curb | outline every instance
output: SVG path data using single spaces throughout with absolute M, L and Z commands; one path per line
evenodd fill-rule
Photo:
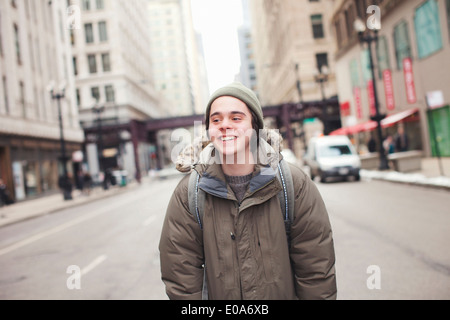
M 411 185 L 443 190 L 450 191 L 450 177 L 440 177 L 428 178 L 421 174 L 407 174 L 394 171 L 386 172 L 379 171 L 373 170 L 361 170 L 360 173 L 362 178 L 382 181 L 386 181 L 395 183 Z
M 20 217 L 14 217 L 14 213 L 10 213 L 11 216 L 9 218 L 7 212 L 5 217 L 1 213 L 2 217 L 0 217 L 0 228 L 14 224 L 20 222 L 33 219 L 42 216 L 52 214 L 65 209 L 68 209 L 87 204 L 91 203 L 95 201 L 105 199 L 113 196 L 131 191 L 135 189 L 141 185 L 137 183 L 136 184 L 132 184 L 126 187 L 111 190 L 108 192 L 102 192 L 98 194 L 87 197 L 82 200 L 78 201 L 75 199 L 70 201 L 64 202 L 59 203 L 59 204 L 44 210 L 34 213 L 28 215 L 24 215 Z

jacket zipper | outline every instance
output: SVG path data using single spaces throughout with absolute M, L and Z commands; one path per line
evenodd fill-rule
M 230 231 L 230 235 L 232 242 L 233 240 L 237 261 L 239 270 L 238 274 L 239 280 L 239 284 L 240 298 L 243 299 L 242 283 L 241 270 L 241 262 L 239 256 L 239 251 L 238 247 L 237 242 L 236 243 L 237 238 L 236 234 L 232 231 Z M 239 217 L 240 205 L 239 201 L 235 201 L 235 208 L 237 209 L 237 213 L 235 217 L 236 220 L 234 229 L 236 230 L 238 217 Z

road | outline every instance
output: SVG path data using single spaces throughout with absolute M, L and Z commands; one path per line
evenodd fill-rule
M 0 299 L 167 299 L 160 277 L 158 244 L 166 206 L 178 180 L 172 178 L 165 180 L 144 184 L 136 190 L 52 214 L 0 228 Z M 450 252 L 448 248 L 450 237 L 450 198 L 448 192 L 377 181 L 356 182 L 317 184 L 327 206 L 333 228 L 337 261 L 338 299 L 450 299 Z
M 438 190 L 380 181 L 318 184 L 319 189 L 326 203 L 333 229 L 337 264 L 338 299 L 450 299 L 450 251 L 448 247 L 450 240 L 450 197 L 448 191 Z M 375 275 L 379 276 L 379 289 L 374 286 Z

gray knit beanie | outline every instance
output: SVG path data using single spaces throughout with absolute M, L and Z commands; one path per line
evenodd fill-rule
M 218 98 L 224 96 L 230 96 L 238 99 L 245 103 L 249 109 L 253 111 L 257 117 L 257 121 L 260 129 L 264 128 L 263 114 L 261 105 L 256 95 L 253 91 L 246 87 L 242 84 L 238 82 L 234 82 L 230 84 L 215 91 L 210 98 L 209 102 L 208 102 L 205 114 L 205 119 L 206 129 L 209 130 L 209 117 L 212 103 Z

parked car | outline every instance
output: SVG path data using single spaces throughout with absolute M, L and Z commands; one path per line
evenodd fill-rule
M 347 136 L 324 136 L 311 138 L 309 142 L 307 152 L 304 159 L 305 163 L 310 169 L 310 174 L 312 179 L 319 175 L 321 182 L 325 182 L 327 178 L 334 177 L 354 177 L 355 180 L 360 180 L 360 174 L 361 162 L 355 149 L 351 142 Z

